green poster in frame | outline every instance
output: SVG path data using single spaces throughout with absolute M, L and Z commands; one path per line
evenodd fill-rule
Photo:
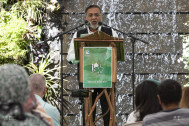
M 86 88 L 112 88 L 112 47 L 84 47 L 83 50 L 83 87 Z

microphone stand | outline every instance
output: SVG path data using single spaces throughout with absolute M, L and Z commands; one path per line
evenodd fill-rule
M 129 37 L 133 39 L 135 39 L 135 41 L 138 40 L 146 44 L 149 44 L 149 42 L 143 40 L 128 34 L 128 33 L 123 32 L 115 28 L 109 26 L 103 23 L 99 22 L 99 25 L 103 25 L 112 29 L 123 34 L 128 36 Z
M 61 40 L 61 46 L 60 50 L 61 48 L 60 55 L 61 55 L 60 59 L 61 65 L 60 70 L 61 72 L 60 71 L 61 81 L 61 109 L 62 117 L 61 115 L 62 126 L 63 126 L 63 119 L 64 121 L 63 114 L 63 43 Z M 53 40 L 58 37 L 65 34 L 69 33 L 69 32 L 79 28 L 87 24 L 88 22 L 89 21 L 85 21 L 85 23 L 81 24 L 78 26 L 67 31 L 60 33 L 59 34 L 44 41 L 40 41 L 39 43 L 47 42 L 48 41 Z M 63 40 L 63 37 L 62 38 Z
M 135 60 L 134 56 L 135 52 L 134 53 L 135 48 L 135 44 L 136 40 L 140 41 L 146 44 L 149 44 L 149 42 L 147 42 L 138 38 L 131 35 L 128 35 L 128 34 L 117 29 L 109 26 L 101 22 L 99 22 L 99 25 L 103 25 L 114 30 L 123 34 L 124 35 L 126 35 L 131 38 L 132 46 L 132 83 L 133 93 L 132 91 L 133 95 L 132 93 L 133 97 L 133 111 L 135 107 L 134 98 L 135 98 L 134 95 L 135 89 L 133 88 L 135 88 L 134 84 L 135 80 L 135 72 L 134 67 L 135 69 L 134 64 L 135 66 Z
M 39 43 L 47 42 L 48 41 L 53 40 L 58 37 L 62 35 L 66 34 L 70 32 L 83 26 L 86 25 L 87 22 L 86 22 L 82 24 L 80 24 L 80 25 L 76 27 L 61 33 L 60 33 L 57 35 L 48 39 L 43 41 L 39 41 Z

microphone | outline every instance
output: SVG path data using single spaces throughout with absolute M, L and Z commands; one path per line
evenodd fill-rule
M 101 22 L 98 22 L 99 27 L 100 26 L 104 25 L 103 26 L 109 27 L 113 29 L 115 29 Z
M 72 92 L 71 96 L 74 97 L 89 97 L 89 90 L 81 89 L 76 90 L 72 91 Z
M 99 26 L 104 25 L 101 21 L 99 22 L 98 23 Z
M 85 23 L 84 24 L 88 26 L 90 25 L 90 22 L 86 20 L 85 19 Z
M 81 89 L 77 89 L 75 90 L 67 90 L 72 92 L 71 93 L 65 94 L 63 94 L 63 96 L 67 96 L 76 97 L 82 98 L 83 97 L 89 97 L 89 90 Z

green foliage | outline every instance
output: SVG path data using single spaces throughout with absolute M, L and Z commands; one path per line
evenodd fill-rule
M 43 1 L 45 0 L 33 0 L 35 1 L 29 0 L 25 0 L 23 1 L 19 1 L 12 6 L 11 10 L 20 17 L 24 18 L 27 22 L 31 21 L 38 24 L 39 25 L 43 24 L 42 23 L 43 17 L 45 10 L 46 6 L 46 2 Z
M 1 0 L 1 1 L 3 4 L 14 3 L 16 1 L 14 0 Z
M 58 70 L 59 68 L 57 67 L 51 68 L 51 63 L 52 59 L 49 58 L 49 54 L 47 57 L 47 58 L 41 60 L 40 64 L 38 65 L 40 66 L 36 66 L 33 62 L 31 62 L 25 66 L 30 72 L 30 74 L 37 73 L 44 75 L 46 79 L 47 91 L 47 92 L 44 99 L 48 101 L 55 106 L 56 106 L 59 111 L 60 111 L 59 105 L 56 103 L 60 103 L 61 102 L 60 97 L 58 92 L 61 92 L 59 91 L 60 87 L 59 83 L 60 79 L 59 77 L 53 76 L 54 72 Z M 70 103 L 64 99 L 64 100 L 63 104 L 64 108 L 68 110 L 68 108 L 70 105 Z
M 5 7 L 7 11 L 5 11 L 2 7 L 0 14 L 0 64 L 9 63 L 23 64 L 28 60 L 26 54 L 29 46 L 31 42 L 35 41 L 39 41 L 41 39 L 42 25 L 42 19 L 44 12 L 46 4 L 43 0 L 37 0 L 33 1 L 29 0 L 3 0 L 2 2 Z
M 28 27 L 28 32 L 26 34 L 26 39 L 30 41 L 39 41 L 41 39 L 42 25 L 43 20 L 43 16 L 45 12 L 46 2 L 43 1 L 45 0 L 37 0 L 33 1 L 29 0 L 26 0 L 22 1 L 20 0 L 14 4 L 11 8 L 12 13 L 16 14 L 19 17 L 24 18 L 22 19 L 26 20 Z
M 47 9 L 51 11 L 51 12 L 56 11 L 60 9 L 60 5 L 57 0 L 50 0 L 49 5 L 48 3 Z
M 1 2 L 5 4 L 7 4 L 8 0 L 2 0 Z
M 12 63 L 19 64 L 23 65 L 25 63 L 23 63 L 26 59 L 28 47 L 32 45 L 31 43 L 33 42 L 37 43 L 41 38 L 42 27 L 43 19 L 45 12 L 47 6 L 48 8 L 48 4 L 43 0 L 1 0 L 0 4 L 1 3 L 3 3 L 3 8 L 1 8 L 0 17 L 0 64 L 8 63 Z M 60 79 L 60 78 L 53 76 L 54 74 L 59 68 L 51 68 L 51 61 L 48 56 L 46 59 L 42 59 L 40 63 L 41 64 L 35 65 L 32 60 L 26 67 L 30 72 L 31 73 L 38 73 L 42 74 L 46 77 L 47 85 L 47 92 L 45 96 L 45 99 L 50 102 L 54 105 L 60 110 L 59 107 L 58 103 L 60 103 L 61 102 L 60 97 L 60 93 L 58 93 L 60 89 L 59 83 Z M 70 104 L 64 98 L 63 102 L 63 106 L 66 110 Z M 55 1 L 49 4 L 57 7 L 53 10 L 56 10 L 60 7 L 56 5 L 57 0 L 52 0 Z
M 49 54 L 48 57 L 44 59 L 42 59 L 39 65 L 40 66 L 36 66 L 33 62 L 31 62 L 25 66 L 30 72 L 31 74 L 36 73 L 38 73 L 44 75 L 46 79 L 47 88 L 47 92 L 45 96 L 45 100 L 46 99 L 51 102 L 52 100 L 51 96 L 50 98 L 51 95 L 56 96 L 58 96 L 55 87 L 58 88 L 59 84 L 58 86 L 58 83 L 60 79 L 61 78 L 56 77 L 52 75 L 52 74 L 59 68 L 55 67 L 51 69 L 50 67 L 51 63 L 51 59 L 49 58 Z
M 22 64 L 23 62 L 26 58 L 26 56 L 25 56 L 27 51 L 26 48 L 28 45 L 27 41 L 24 38 L 24 36 L 27 30 L 27 25 L 26 21 L 21 18 L 19 18 L 14 14 L 4 11 L 3 10 L 0 14 L 0 52 L 0 64 L 7 63 L 13 63 Z

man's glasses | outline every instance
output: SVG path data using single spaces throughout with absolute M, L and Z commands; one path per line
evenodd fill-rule
M 98 13 L 93 14 L 89 13 L 91 14 L 86 15 L 91 18 L 91 17 L 96 16 L 94 17 L 99 17 L 101 15 Z

